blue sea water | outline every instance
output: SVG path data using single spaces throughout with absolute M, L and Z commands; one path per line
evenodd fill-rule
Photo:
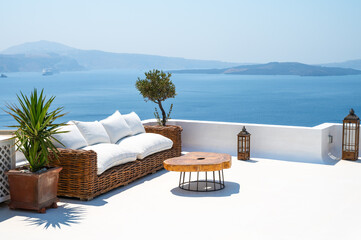
M 176 86 L 177 97 L 166 101 L 166 107 L 174 103 L 172 118 L 179 119 L 202 120 L 285 125 L 302 126 L 314 126 L 326 122 L 341 122 L 352 106 L 361 117 L 361 75 L 329 77 L 270 76 L 213 75 L 209 74 L 173 74 L 172 79 Z M 29 94 L 33 88 L 44 89 L 47 96 L 56 95 L 54 106 L 63 106 L 68 113 L 62 120 L 72 120 L 91 121 L 103 119 L 118 109 L 122 114 L 134 111 L 143 119 L 154 118 L 153 112 L 156 105 L 151 102 L 145 102 L 134 86 L 138 77 L 144 78 L 144 71 L 118 70 L 101 71 L 65 72 L 48 76 L 43 76 L 39 73 L 8 73 L 8 78 L 0 78 L 0 106 L 4 109 L 6 103 L 17 103 L 16 96 L 20 91 Z M 4 129 L 9 125 L 14 124 L 14 120 L 0 109 L 0 129 Z

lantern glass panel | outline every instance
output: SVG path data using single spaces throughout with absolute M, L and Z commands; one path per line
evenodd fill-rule
M 239 152 L 244 152 L 244 144 L 243 137 L 239 137 Z

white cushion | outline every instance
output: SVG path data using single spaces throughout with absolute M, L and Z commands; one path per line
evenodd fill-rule
M 135 112 L 131 112 L 131 113 L 123 115 L 122 115 L 125 120 L 130 128 L 132 132 L 132 136 L 133 135 L 140 133 L 145 133 L 145 130 L 143 125 L 139 117 Z
M 102 144 L 91 145 L 93 146 L 89 146 L 82 148 L 85 150 L 92 150 L 96 152 L 97 154 L 97 174 L 99 175 L 101 174 L 108 169 L 115 166 L 136 160 L 137 153 L 129 149 L 122 148 L 121 146 L 114 144 L 104 143 L 100 143 Z
M 137 157 L 138 159 L 142 159 L 152 154 L 172 148 L 173 144 L 172 140 L 163 136 L 158 134 L 148 133 L 142 133 L 137 135 L 131 136 L 124 138 L 117 142 L 118 145 L 127 149 L 130 149 L 138 153 Z
M 102 124 L 106 131 L 110 139 L 110 143 L 115 143 L 122 138 L 132 134 L 132 132 L 130 128 L 122 116 L 119 112 L 120 111 L 116 111 L 116 112 L 107 118 L 99 122 Z
M 53 140 L 53 143 L 55 147 L 59 148 L 78 149 L 87 146 L 87 143 L 83 136 L 78 129 L 76 125 L 71 121 L 67 123 L 69 125 L 64 126 L 59 129 L 59 131 L 69 131 L 65 133 L 55 134 L 53 137 L 62 143 L 65 146 L 63 146 L 57 142 L 58 141 Z
M 93 145 L 99 143 L 110 143 L 110 139 L 106 131 L 101 123 L 97 121 L 93 122 L 86 122 L 74 121 L 75 125 L 76 125 L 88 144 L 89 145 Z

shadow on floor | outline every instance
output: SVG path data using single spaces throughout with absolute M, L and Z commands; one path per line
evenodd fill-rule
M 119 187 L 110 191 L 109 192 L 96 197 L 93 199 L 89 201 L 80 201 L 79 199 L 69 198 L 61 198 L 62 203 L 63 202 L 82 205 L 91 206 L 103 206 L 109 203 L 105 200 L 115 195 L 119 194 L 131 188 L 144 183 L 160 176 L 168 172 L 167 171 L 163 169 L 156 172 L 157 173 L 150 174 L 146 176 L 136 180 L 128 185 Z
M 239 160 L 237 161 L 242 161 L 246 163 L 256 163 L 259 161 L 252 159 L 248 159 L 250 160 Z
M 189 191 L 181 189 L 178 187 L 173 188 L 171 191 L 172 194 L 183 197 L 225 197 L 230 196 L 234 194 L 238 194 L 240 189 L 240 185 L 238 183 L 225 181 L 225 188 L 221 190 L 217 191 L 209 192 L 197 192 Z
M 358 160 L 354 161 L 355 160 L 347 160 L 343 159 L 342 161 L 345 161 L 353 163 L 361 163 L 361 159 L 359 157 Z
M 333 157 L 331 159 L 331 155 L 329 159 L 325 159 L 321 162 L 316 160 L 314 161 L 298 159 L 288 158 L 290 159 L 284 159 L 274 158 L 270 156 L 271 157 L 265 158 L 257 158 L 253 159 L 256 161 L 255 159 L 266 159 L 272 161 L 279 161 L 295 163 L 304 163 L 309 164 L 322 165 L 333 166 L 337 164 L 340 160 L 339 158 Z M 247 162 L 246 160 L 245 162 Z
M 12 218 L 16 216 L 23 217 L 23 221 L 24 221 L 30 226 L 43 226 L 44 229 L 48 229 L 49 227 L 62 229 L 62 226 L 69 226 L 80 223 L 83 220 L 86 213 L 86 209 L 82 206 L 102 206 L 108 203 L 106 199 L 110 198 L 115 195 L 123 192 L 133 187 L 158 177 L 166 173 L 164 169 L 152 174 L 148 175 L 129 184 L 129 185 L 117 188 L 105 194 L 99 196 L 89 201 L 81 201 L 77 199 L 67 198 L 60 198 L 57 209 L 47 209 L 45 214 L 38 213 L 34 211 L 22 210 L 9 210 L 6 202 L 0 204 L 0 223 L 4 221 Z M 71 206 L 70 204 L 75 204 Z
M 75 206 L 71 207 L 66 203 L 59 203 L 57 209 L 47 209 L 45 214 L 38 213 L 34 211 L 20 210 L 8 210 L 6 204 L 2 205 L 3 209 L 0 210 L 0 223 L 13 217 L 17 216 L 21 216 L 26 223 L 30 226 L 43 226 L 44 229 L 48 229 L 49 227 L 62 229 L 62 226 L 69 226 L 80 223 L 84 219 L 85 211 L 84 207 Z

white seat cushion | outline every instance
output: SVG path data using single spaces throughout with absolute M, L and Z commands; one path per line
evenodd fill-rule
M 129 162 L 134 161 L 135 161 L 138 153 L 130 149 L 127 149 L 115 144 L 103 143 L 100 144 L 92 145 L 93 146 L 89 146 L 82 148 L 85 150 L 92 150 L 96 152 L 97 154 L 97 174 L 99 175 L 101 174 L 112 167 Z
M 54 140 L 53 141 L 54 146 L 58 148 L 65 148 L 63 147 L 70 149 L 78 149 L 87 146 L 87 143 L 85 139 L 77 127 L 71 120 L 70 122 L 66 123 L 69 125 L 64 126 L 59 129 L 59 131 L 68 131 L 65 133 L 55 134 L 53 137 L 62 143 L 63 145 Z
M 120 111 L 116 111 L 116 112 L 107 118 L 99 122 L 102 124 L 106 131 L 110 139 L 110 143 L 115 143 L 119 140 L 127 136 L 132 134 L 132 132 L 130 128 L 126 122 L 123 117 L 119 112 Z
M 145 133 L 145 130 L 143 125 L 139 117 L 135 112 L 131 112 L 131 113 L 123 115 L 122 115 L 125 120 L 130 128 L 132 132 L 132 135 L 135 135 L 139 133 Z
M 105 129 L 101 123 L 97 121 L 93 122 L 86 122 L 74 121 L 75 125 L 76 125 L 88 144 L 88 146 L 93 145 L 99 143 L 110 143 L 110 139 Z
M 172 148 L 173 144 L 172 140 L 163 136 L 158 134 L 148 133 L 142 133 L 137 135 L 131 136 L 124 138 L 117 142 L 118 145 L 127 149 L 130 149 L 138 153 L 137 157 L 138 159 L 142 159 L 152 154 Z

